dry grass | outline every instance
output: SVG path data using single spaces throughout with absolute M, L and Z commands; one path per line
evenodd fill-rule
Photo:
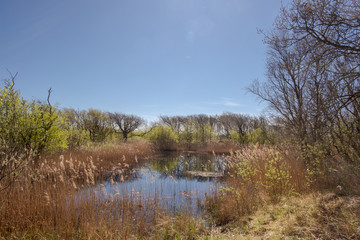
M 230 226 L 219 228 L 215 228 L 210 235 L 209 239 L 360 239 L 360 221 L 359 217 L 360 211 L 360 197 L 345 197 L 332 194 L 306 194 L 299 197 L 295 197 L 285 198 L 275 204 L 268 204 L 260 208 L 252 214 L 244 216 L 235 223 L 236 228 Z
M 128 172 L 132 172 L 132 167 L 154 154 L 150 144 L 138 141 L 126 143 L 120 145 L 116 144 L 91 147 L 78 152 L 44 158 L 39 164 L 30 166 L 22 177 L 4 192 L 0 196 L 0 239 L 175 239 L 197 239 L 206 229 L 204 223 L 194 218 L 190 214 L 182 213 L 176 216 L 170 216 L 159 204 L 158 198 L 150 198 L 134 191 L 128 192 L 122 192 L 114 184 L 111 190 L 98 183 L 105 177 L 113 177 L 113 180 L 125 181 Z M 120 178 L 115 179 L 114 174 L 119 174 Z
M 225 181 L 224 187 L 218 192 L 206 198 L 206 204 L 210 218 L 210 224 L 216 226 L 211 233 L 209 239 L 360 239 L 360 198 L 355 194 L 359 192 L 359 185 L 355 177 L 360 174 L 355 165 L 334 164 L 342 162 L 338 159 L 333 157 L 331 163 L 333 167 L 317 175 L 317 179 L 313 178 L 309 185 L 308 171 L 297 148 L 256 146 L 246 147 L 231 154 L 228 158 L 229 176 Z M 329 190 L 335 193 L 324 193 L 324 187 Z M 311 195 L 310 192 L 317 192 Z
M 161 209 L 153 202 L 134 195 L 125 195 L 121 194 L 112 196 L 108 196 L 103 193 L 104 189 L 90 190 L 82 194 L 70 189 L 59 188 L 43 185 L 32 186 L 28 186 L 22 191 L 12 191 L 8 193 L 12 201 L 4 202 L 2 206 L 0 228 L 0 236 L 6 239 L 26 238 L 61 239 L 128 239 L 135 236 L 138 237 L 149 235 L 151 232 L 157 212 L 161 212 Z
M 155 199 L 146 198 L 137 193 L 124 193 L 115 188 L 108 194 L 105 186 L 94 187 L 98 182 L 106 178 L 123 181 L 134 166 L 154 154 L 150 143 L 136 141 L 120 145 L 114 144 L 95 146 L 76 152 L 45 158 L 36 166 L 32 165 L 10 188 L 0 194 L 0 239 L 200 239 L 350 239 L 360 239 L 360 197 L 340 196 L 347 192 L 340 188 L 337 194 L 309 194 L 305 168 L 296 149 L 290 148 L 249 146 L 231 153 L 228 157 L 229 176 L 226 180 L 226 186 L 221 190 L 208 196 L 206 204 L 210 218 L 208 223 L 210 227 L 206 227 L 204 222 L 185 213 L 174 216 L 168 216 Z M 335 174 L 345 174 L 347 167 Z M 347 176 L 342 179 L 354 179 Z M 121 177 L 116 179 L 116 174 Z
M 156 228 L 158 230 L 152 238 L 155 239 L 190 239 L 188 240 L 194 239 L 198 239 L 202 236 L 209 232 L 205 225 L 203 220 L 195 218 L 187 213 L 183 213 L 171 218 L 167 216 L 158 218 Z
M 152 145 L 146 141 L 131 141 L 133 142 L 95 145 L 93 146 L 84 148 L 80 150 L 70 152 L 66 152 L 59 155 L 44 156 L 42 161 L 36 166 L 32 166 L 32 170 L 35 169 L 37 176 L 45 176 L 48 178 L 57 178 L 61 181 L 64 176 L 82 187 L 89 185 L 93 185 L 95 180 L 97 181 L 105 179 L 115 172 L 122 173 L 126 177 L 133 167 L 145 161 L 155 154 Z
M 296 150 L 291 148 L 283 149 L 271 147 L 254 145 L 256 146 L 247 147 L 232 153 L 227 159 L 228 169 L 230 169 L 229 177 L 225 181 L 224 187 L 217 193 L 208 197 L 206 202 L 207 208 L 212 218 L 213 223 L 217 225 L 223 225 L 233 221 L 244 215 L 249 214 L 268 202 L 276 202 L 283 196 L 288 196 L 303 192 L 306 188 L 306 173 L 304 168 L 297 156 Z
M 112 176 L 113 172 L 121 174 L 121 179 L 125 178 L 133 166 L 142 161 L 153 154 L 151 146 L 145 142 L 133 142 L 120 145 L 106 146 L 83 150 L 82 152 L 70 153 L 50 158 L 44 158 L 38 165 L 32 164 L 14 184 L 0 194 L 0 239 L 28 238 L 33 239 L 100 239 L 127 239 L 131 236 L 137 236 L 148 235 L 152 230 L 153 223 L 157 213 L 162 211 L 156 202 L 131 194 L 119 192 L 113 195 L 108 195 L 104 186 L 99 189 L 93 187 L 97 182 L 107 176 Z M 110 170 L 111 174 L 107 174 Z

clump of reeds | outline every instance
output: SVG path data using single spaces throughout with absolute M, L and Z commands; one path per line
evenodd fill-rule
M 219 192 L 207 198 L 207 208 L 215 223 L 220 225 L 225 224 L 253 211 L 266 202 L 275 202 L 280 200 L 282 196 L 287 196 L 301 192 L 306 189 L 306 173 L 302 161 L 295 149 L 287 148 L 283 149 L 274 147 L 254 145 L 256 146 L 248 146 L 232 153 L 227 158 L 227 167 L 229 170 L 229 175 L 226 180 L 224 186 L 220 188 Z
M 202 230 L 204 225 L 194 219 L 189 215 L 181 214 L 177 216 L 169 216 L 159 204 L 158 198 L 151 198 L 132 191 L 120 191 L 114 183 L 110 192 L 108 187 L 100 183 L 106 177 L 111 177 L 110 182 L 119 181 L 125 181 L 127 172 L 131 172 L 131 168 L 153 154 L 151 146 L 144 142 L 130 142 L 125 144 L 100 147 L 43 158 L 36 164 L 30 164 L 22 176 L 0 195 L 0 239 L 90 239 L 142 239 L 146 238 L 163 239 L 184 236 L 188 239 L 195 239 Z

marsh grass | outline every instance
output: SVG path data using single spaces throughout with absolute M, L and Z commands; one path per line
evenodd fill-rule
M 357 183 L 358 169 L 353 166 L 343 165 L 331 171 L 331 175 L 323 176 L 309 185 L 306 167 L 297 149 L 292 147 L 248 146 L 231 152 L 227 157 L 225 178 L 221 189 L 208 194 L 204 202 L 198 203 L 207 210 L 207 222 L 194 216 L 185 210 L 170 214 L 160 200 L 158 193 L 151 197 L 132 191 L 119 190 L 115 182 L 130 179 L 135 166 L 156 153 L 148 142 L 137 141 L 120 144 L 112 144 L 93 146 L 78 151 L 55 156 L 43 156 L 38 163 L 33 163 L 28 166 L 23 175 L 18 177 L 16 182 L 0 194 L 0 239 L 201 239 L 213 239 L 218 237 L 225 239 L 269 239 L 274 238 L 295 239 L 299 238 L 308 239 L 360 239 L 360 221 L 358 217 L 360 213 L 360 198 L 350 195 L 360 188 Z M 334 190 L 337 194 L 327 194 L 315 193 L 323 186 Z M 107 187 L 100 183 L 105 180 L 109 181 L 113 189 Z M 341 160 L 334 158 L 334 167 Z
M 309 178 L 309 168 L 298 149 L 290 146 L 279 146 L 275 147 L 254 145 L 246 147 L 230 154 L 227 158 L 227 162 L 229 171 L 228 176 L 219 191 L 207 197 L 205 204 L 209 217 L 209 224 L 221 229 L 213 236 L 223 239 L 360 239 L 360 223 L 359 214 L 360 209 L 358 175 L 359 177 L 359 168 L 354 164 L 347 164 L 336 155 L 327 156 L 324 161 L 328 165 Z M 230 232 L 222 234 L 218 232 Z
M 262 206 L 252 213 L 241 217 L 231 226 L 223 227 L 212 232 L 213 239 L 297 239 L 360 239 L 360 221 L 359 217 L 360 211 L 360 198 L 355 196 L 349 197 L 339 196 L 332 193 L 312 193 L 310 194 L 304 194 L 300 197 L 294 196 L 287 198 L 275 203 Z
M 175 237 L 184 236 L 188 239 L 195 239 L 205 228 L 202 222 L 194 219 L 192 213 L 177 211 L 176 215 L 169 214 L 161 203 L 160 196 L 150 197 L 134 191 L 119 190 L 116 184 L 112 185 L 111 191 L 101 183 L 105 177 L 114 184 L 115 175 L 107 172 L 119 173 L 120 181 L 126 180 L 128 172 L 133 172 L 132 168 L 154 154 L 151 146 L 145 142 L 130 142 L 122 145 L 111 145 L 94 147 L 77 152 L 67 153 L 57 156 L 43 157 L 40 163 L 29 165 L 23 176 L 19 177 L 13 185 L 0 195 L 0 239 L 142 239 L 146 238 L 161 239 L 171 239 Z
M 266 146 L 261 146 L 255 145 L 243 148 L 230 154 L 227 158 L 227 164 L 230 171 L 224 185 L 218 192 L 207 198 L 206 203 L 208 211 L 214 224 L 219 225 L 223 225 L 233 221 L 244 215 L 248 214 L 254 211 L 259 207 L 269 202 L 277 202 L 284 196 L 289 196 L 298 194 L 306 190 L 306 174 L 305 169 L 295 149 L 288 148 L 284 149 Z
M 107 172 L 115 169 L 124 175 L 136 164 L 153 154 L 151 146 L 145 142 L 135 142 L 124 144 L 88 149 L 74 153 L 66 153 L 59 156 L 45 157 L 37 164 L 33 163 L 27 167 L 23 174 L 12 186 L 1 193 L 0 198 L 0 237 L 5 239 L 16 238 L 20 236 L 27 238 L 50 238 L 81 239 L 90 237 L 96 239 L 102 236 L 106 238 L 112 234 L 117 233 L 117 237 L 126 238 L 131 235 L 137 234 L 144 235 L 150 228 L 146 226 L 153 221 L 152 213 L 156 213 L 157 205 L 153 202 L 120 193 L 115 196 L 108 196 L 106 192 L 99 192 L 93 187 L 98 181 L 102 181 Z M 79 194 L 85 189 L 85 194 Z M 143 218 L 146 212 L 147 217 Z

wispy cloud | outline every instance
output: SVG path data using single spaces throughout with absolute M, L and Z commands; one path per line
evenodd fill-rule
M 206 104 L 210 105 L 214 105 L 230 107 L 239 107 L 244 105 L 237 102 L 233 99 L 232 98 L 228 98 L 222 97 L 224 98 L 220 98 L 218 101 L 214 102 L 206 102 Z
M 222 98 L 222 105 L 226 106 L 230 106 L 235 107 L 242 106 L 242 104 L 235 102 L 233 99 L 229 98 Z

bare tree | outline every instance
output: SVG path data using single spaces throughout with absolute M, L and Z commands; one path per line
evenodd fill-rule
M 178 134 L 180 134 L 181 131 L 183 127 L 184 122 L 184 118 L 180 116 L 163 116 L 165 115 L 161 116 L 160 117 L 161 122 L 167 126 L 171 127 L 172 130 Z
M 108 113 L 108 115 L 111 121 L 114 126 L 115 131 L 122 134 L 124 141 L 127 141 L 128 137 L 132 133 L 142 125 L 145 123 L 145 120 L 140 117 L 134 115 L 130 115 L 121 113 L 115 113 L 117 112 L 113 113 Z
M 286 46 L 286 41 L 279 45 L 277 41 L 283 41 L 280 39 L 276 39 L 276 42 L 270 42 L 270 57 L 268 58 L 267 69 L 267 77 L 268 81 L 262 85 L 255 81 L 249 89 L 251 92 L 270 104 L 270 108 L 274 110 L 284 118 L 284 122 L 290 130 L 294 132 L 296 136 L 302 141 L 304 140 L 307 134 L 305 125 L 307 120 L 307 113 L 305 103 L 304 105 L 306 91 L 305 88 L 307 77 L 307 71 L 299 71 L 299 69 L 305 69 L 304 65 L 305 58 L 303 57 L 305 53 L 293 49 L 289 46 Z M 300 46 L 298 50 L 302 49 Z
M 204 114 L 197 114 L 199 115 L 195 115 L 189 116 L 192 118 L 199 130 L 200 138 L 201 142 L 205 142 L 206 140 L 206 127 L 209 123 L 209 116 Z
M 327 140 L 331 135 L 335 147 L 350 159 L 359 158 L 360 150 L 360 120 L 359 110 L 360 104 L 360 5 L 358 0 L 315 0 L 311 1 L 299 0 L 294 0 L 289 7 L 284 7 L 276 22 L 273 31 L 265 34 L 265 41 L 269 47 L 267 62 L 267 79 L 265 83 L 254 82 L 249 90 L 268 103 L 270 107 L 281 117 L 282 122 L 304 145 Z M 345 146 L 350 146 L 345 149 L 340 149 Z
M 312 1 L 300 0 L 295 0 L 289 9 L 283 8 L 282 17 L 284 29 L 290 30 L 298 35 L 302 38 L 309 36 L 317 42 L 324 44 L 329 50 L 348 55 L 358 55 L 360 52 L 360 2 L 357 0 L 316 0 Z
M 222 135 L 226 138 L 230 138 L 231 130 L 232 130 L 231 117 L 227 114 L 223 114 L 218 117 L 218 121 L 217 123 L 220 135 Z

